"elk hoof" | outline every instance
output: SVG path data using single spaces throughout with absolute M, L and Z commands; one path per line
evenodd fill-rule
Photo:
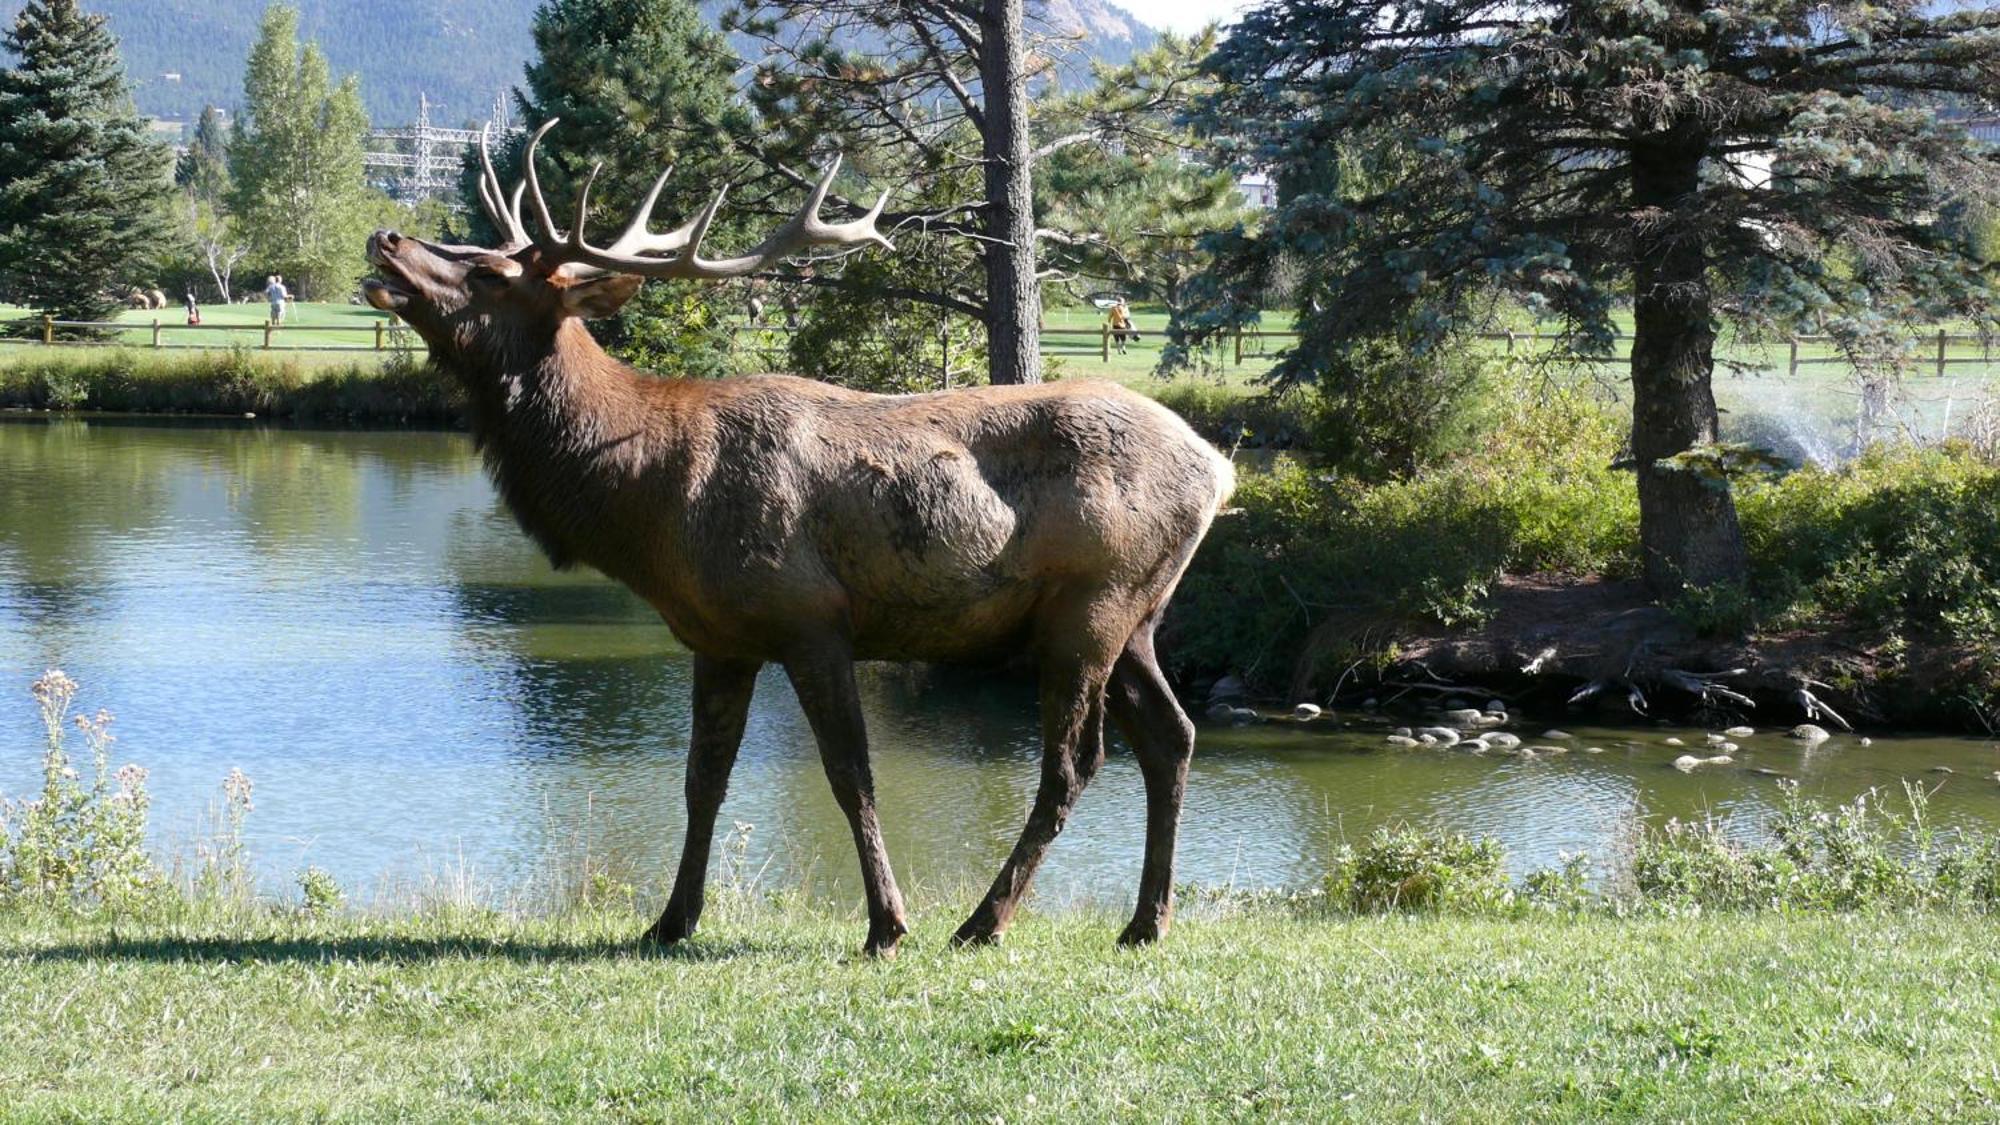
M 907 932 L 907 927 L 899 921 L 888 926 L 872 928 L 863 948 L 863 952 L 869 957 L 884 960 L 894 959 L 898 951 L 900 942 Z
M 1161 921 L 1136 919 L 1128 924 L 1117 939 L 1119 945 L 1129 947 L 1152 944 L 1157 942 L 1163 937 L 1167 926 Z
M 1001 939 L 1001 931 L 993 925 L 968 921 L 953 936 L 952 945 L 957 948 L 965 948 L 998 945 Z
M 679 943 L 692 935 L 693 926 L 678 919 L 662 918 L 646 931 L 642 938 L 643 942 L 662 947 L 669 947 Z

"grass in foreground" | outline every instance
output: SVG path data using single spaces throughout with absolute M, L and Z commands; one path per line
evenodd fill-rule
M 1162 947 L 1116 950 L 1112 919 L 1082 914 L 1027 918 L 997 950 L 949 951 L 949 918 L 932 911 L 894 963 L 857 957 L 860 921 L 802 906 L 726 909 L 691 946 L 660 955 L 631 947 L 640 919 L 615 914 L 530 923 L 490 917 L 321 922 L 273 917 L 245 926 L 91 924 L 14 918 L 0 923 L 0 1104 L 11 1118 L 643 1119 L 1068 1120 L 1133 1119 L 1990 1119 L 2000 1110 L 2000 935 L 1986 917 L 1945 914 L 1502 920 L 1427 916 L 1308 921 L 1272 909 L 1183 922 Z

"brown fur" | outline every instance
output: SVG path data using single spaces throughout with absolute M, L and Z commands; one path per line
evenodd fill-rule
M 694 733 L 689 766 L 689 838 L 670 903 L 652 935 L 668 942 L 690 933 L 699 914 L 712 825 L 741 732 L 755 670 L 768 661 L 784 664 L 817 735 L 831 784 L 854 829 L 870 905 L 869 951 L 891 953 L 907 926 L 879 834 L 851 662 L 861 659 L 963 661 L 1030 655 L 1040 664 L 1045 752 L 1043 784 L 1020 842 L 959 940 L 995 940 L 1103 753 L 1101 726 L 1107 706 L 1137 751 L 1148 786 L 1148 844 L 1138 909 L 1124 940 L 1157 938 L 1170 913 L 1172 851 L 1193 732 L 1160 675 L 1150 642 L 1159 614 L 1233 482 L 1229 463 L 1166 408 L 1113 384 L 1085 383 L 983 388 L 905 397 L 869 395 L 782 375 L 703 382 L 646 377 L 605 355 L 578 318 L 611 312 L 637 289 L 637 278 L 544 272 L 532 247 L 507 255 L 377 234 L 369 248 L 385 279 L 368 284 L 370 303 L 401 312 L 468 391 L 473 430 L 507 505 L 557 565 L 589 564 L 636 591 L 696 655 Z

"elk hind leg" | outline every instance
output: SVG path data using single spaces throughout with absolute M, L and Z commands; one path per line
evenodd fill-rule
M 1040 701 L 1043 736 L 1042 774 L 1036 796 L 1019 840 L 980 905 L 954 935 L 955 945 L 986 944 L 997 940 L 1011 920 L 1034 875 L 1084 789 L 1104 759 L 1103 731 L 1105 670 L 1095 662 L 1077 661 L 1045 662 L 1041 674 Z
M 715 823 L 739 749 L 760 663 L 725 661 L 696 656 L 694 660 L 691 734 L 685 784 L 687 814 L 686 837 L 669 901 L 662 915 L 645 936 L 650 940 L 669 945 L 693 934 L 704 905 L 706 877 Z
M 1109 713 L 1134 751 L 1145 783 L 1147 810 L 1145 849 L 1135 912 L 1119 939 L 1121 944 L 1142 944 L 1158 940 L 1166 931 L 1171 915 L 1177 833 L 1196 729 L 1182 711 L 1158 665 L 1153 645 L 1154 620 L 1149 619 L 1134 635 L 1116 663 L 1106 695 Z

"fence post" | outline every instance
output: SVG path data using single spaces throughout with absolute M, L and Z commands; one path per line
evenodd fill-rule
M 385 321 L 378 319 L 374 325 L 374 350 L 379 351 L 384 350 L 385 330 Z
M 272 338 L 274 329 L 274 325 L 267 321 L 263 329 L 263 350 L 270 350 L 272 346 Z
M 54 331 L 54 318 L 50 315 L 43 315 L 43 344 L 52 346 L 54 341 L 53 337 Z
M 1240 367 L 1243 361 L 1243 346 L 1244 332 L 1240 325 L 1235 329 L 1234 350 L 1234 364 Z
M 152 320 L 151 331 L 151 347 L 158 350 L 161 346 L 161 322 L 157 317 Z
M 1111 356 L 1111 329 L 1108 321 L 1101 326 L 1101 335 L 1102 361 L 1109 364 Z
M 1796 378 L 1799 366 L 1799 340 L 1795 333 L 1789 337 L 1789 345 L 1788 378 Z
M 1513 355 L 1516 348 L 1516 334 L 1514 330 L 1510 328 L 1506 331 L 1506 354 Z
M 1946 374 L 1947 360 L 1946 356 L 1948 339 L 1947 330 L 1941 327 L 1937 334 L 1937 376 L 1942 379 Z

